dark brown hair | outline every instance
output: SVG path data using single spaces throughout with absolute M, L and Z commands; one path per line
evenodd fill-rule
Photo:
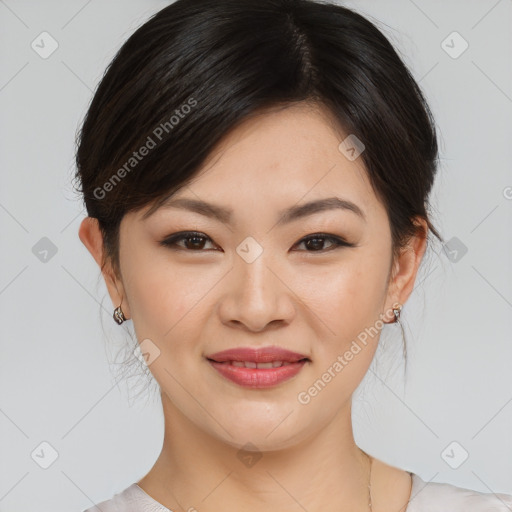
M 95 93 L 77 138 L 76 179 L 89 216 L 97 218 L 102 232 L 107 256 L 117 270 L 119 262 L 118 246 L 119 224 L 126 213 L 151 205 L 153 210 L 167 197 L 190 181 L 222 138 L 244 120 L 266 109 L 306 102 L 323 105 L 345 133 L 354 135 L 365 144 L 365 151 L 360 155 L 373 188 L 388 212 L 394 256 L 418 228 L 413 217 L 425 218 L 430 230 L 439 240 L 443 240 L 429 220 L 428 200 L 437 168 L 438 148 L 433 118 L 420 88 L 388 40 L 374 24 L 352 10 L 332 3 L 309 0 L 178 0 L 154 15 L 128 38 L 108 67 Z

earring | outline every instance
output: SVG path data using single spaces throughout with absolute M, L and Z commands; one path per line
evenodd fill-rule
M 117 324 L 122 324 L 126 319 L 120 305 L 114 309 L 113 317 Z
M 393 311 L 395 318 L 395 319 L 393 323 L 399 323 L 400 315 L 402 307 L 403 306 L 399 303 L 395 303 L 393 307 Z

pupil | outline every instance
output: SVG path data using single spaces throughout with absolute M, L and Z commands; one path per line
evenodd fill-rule
M 321 250 L 323 243 L 323 239 L 321 238 L 311 238 L 313 239 L 309 239 L 306 243 L 307 244 L 309 248 L 320 248 Z M 316 245 L 315 243 L 316 241 Z
M 188 238 L 189 242 L 193 241 L 192 242 L 192 244 L 190 244 L 196 248 L 199 246 L 196 243 L 198 242 L 200 247 L 198 248 L 201 248 L 201 243 L 202 237 L 197 236 L 193 236 Z

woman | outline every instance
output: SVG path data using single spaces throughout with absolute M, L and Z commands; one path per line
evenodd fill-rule
M 431 233 L 442 240 L 429 218 L 428 199 L 436 173 L 437 143 L 432 115 L 415 81 L 384 35 L 365 18 L 341 6 L 309 0 L 178 0 L 154 16 L 129 38 L 110 65 L 95 94 L 81 130 L 77 158 L 78 177 L 88 214 L 80 226 L 79 236 L 101 268 L 114 307 L 113 318 L 119 324 L 131 319 L 146 364 L 160 387 L 165 423 L 163 451 L 147 475 L 98 507 L 101 511 L 245 511 L 276 510 L 405 512 L 511 510 L 512 496 L 480 493 L 441 483 L 427 484 L 418 475 L 384 463 L 361 450 L 354 441 L 351 420 L 351 398 L 372 362 L 383 325 L 400 321 L 400 313 L 411 292 Z

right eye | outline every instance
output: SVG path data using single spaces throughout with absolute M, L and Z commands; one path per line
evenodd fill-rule
M 176 248 L 186 250 L 198 252 L 205 250 L 213 250 L 211 249 L 204 249 L 204 246 L 207 241 L 213 241 L 204 233 L 188 231 L 190 232 L 182 232 L 173 234 L 160 241 L 161 245 L 174 249 Z

